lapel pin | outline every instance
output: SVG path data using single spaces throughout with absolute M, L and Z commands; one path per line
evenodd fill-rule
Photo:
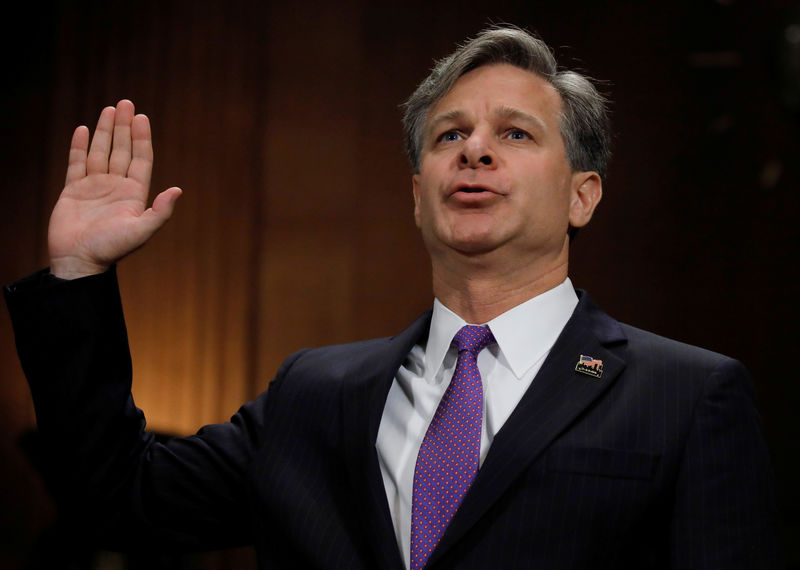
M 575 367 L 575 371 L 598 378 L 601 378 L 603 370 L 603 365 L 602 360 L 596 359 L 590 356 L 581 355 Z

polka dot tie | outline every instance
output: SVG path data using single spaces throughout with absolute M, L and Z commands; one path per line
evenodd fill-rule
M 416 462 L 413 485 L 410 565 L 412 570 L 422 569 L 448 526 L 478 471 L 480 450 L 483 396 L 482 380 L 477 365 L 477 354 L 495 339 L 487 327 L 467 325 L 461 328 L 452 340 L 458 351 L 458 359 L 453 377 L 442 398 L 422 442 Z

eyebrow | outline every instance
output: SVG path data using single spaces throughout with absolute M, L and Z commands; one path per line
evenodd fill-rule
M 426 128 L 426 137 L 438 130 L 438 126 L 442 123 L 451 121 L 458 122 L 466 118 L 466 113 L 463 111 L 458 109 L 454 109 L 435 116 Z
M 503 105 L 497 109 L 494 113 L 497 117 L 512 120 L 527 122 L 533 124 L 533 126 L 541 131 L 546 131 L 547 127 L 544 122 L 538 117 L 514 107 Z

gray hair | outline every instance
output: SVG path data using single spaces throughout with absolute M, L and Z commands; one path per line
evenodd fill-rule
M 446 95 L 461 76 L 481 66 L 500 63 L 506 63 L 539 75 L 550 83 L 560 95 L 563 105 L 559 126 L 569 165 L 573 171 L 594 171 L 604 177 L 610 154 L 610 129 L 606 99 L 597 90 L 588 78 L 576 72 L 565 70 L 559 70 L 551 49 L 542 40 L 519 28 L 510 26 L 499 26 L 486 29 L 460 47 L 452 54 L 438 61 L 430 74 L 403 105 L 405 111 L 403 121 L 406 150 L 414 172 L 419 172 L 426 119 L 431 108 Z

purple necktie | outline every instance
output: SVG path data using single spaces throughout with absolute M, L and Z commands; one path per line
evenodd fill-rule
M 412 570 L 422 569 L 439 541 L 475 477 L 479 466 L 483 395 L 482 381 L 477 365 L 477 354 L 495 339 L 487 327 L 468 325 L 461 328 L 452 341 L 458 350 L 458 359 L 453 377 L 442 398 L 421 444 L 414 473 L 412 508 L 410 566 Z

